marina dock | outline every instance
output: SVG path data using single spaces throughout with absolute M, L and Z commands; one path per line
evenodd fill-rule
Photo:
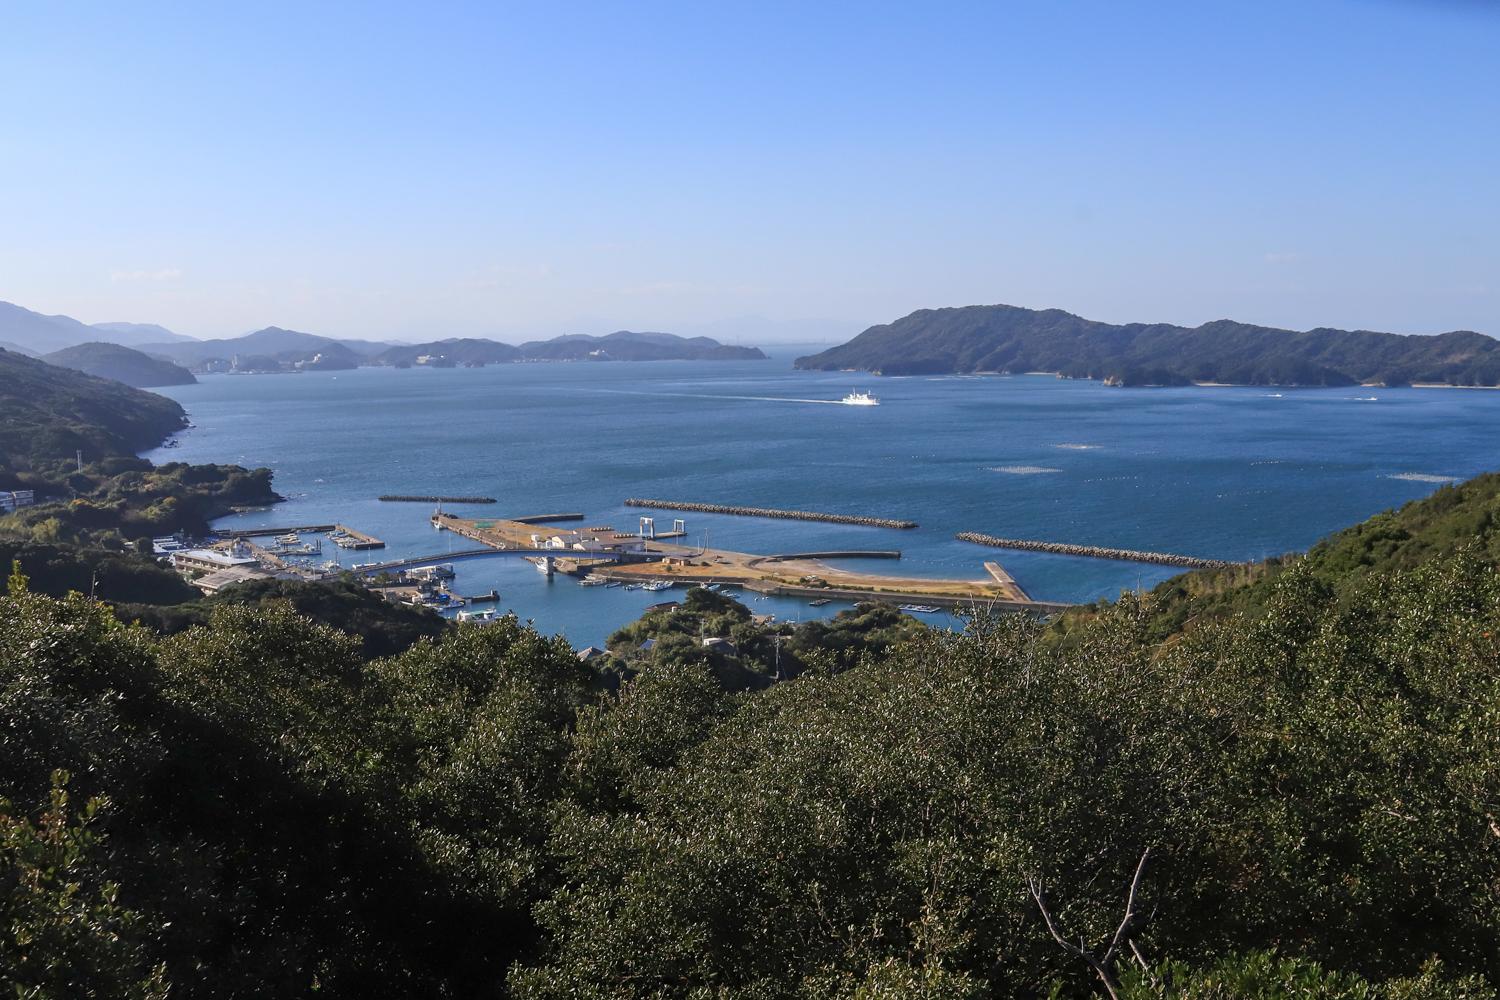
M 218 529 L 214 533 L 221 538 L 236 539 L 248 539 L 306 533 L 315 534 L 326 534 L 334 544 L 342 548 L 360 550 L 384 548 L 386 544 L 383 540 L 341 524 L 310 525 L 248 528 L 244 529 Z
M 215 529 L 213 533 L 219 537 L 232 539 L 243 538 L 251 538 L 267 536 L 277 536 L 296 533 L 328 533 L 340 527 L 335 524 L 324 524 L 322 525 L 308 525 L 285 527 L 263 527 L 243 529 Z
M 329 533 L 330 539 L 341 548 L 356 550 L 378 549 L 386 547 L 386 543 L 375 537 L 343 525 L 337 525 L 333 531 Z

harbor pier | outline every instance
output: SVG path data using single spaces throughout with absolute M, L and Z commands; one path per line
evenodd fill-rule
M 607 527 L 544 532 L 521 520 L 477 520 L 438 511 L 432 518 L 433 526 L 456 533 L 499 551 L 553 557 L 552 566 L 557 573 L 631 583 L 664 582 L 689 586 L 715 584 L 735 586 L 760 594 L 840 600 L 922 604 L 940 607 L 981 607 L 1049 614 L 1064 610 L 1069 605 L 1032 600 L 1002 569 L 978 579 L 947 579 L 880 575 L 831 566 L 824 560 L 861 559 L 899 559 L 902 553 L 892 550 L 848 550 L 760 555 L 691 545 L 640 535 L 622 535 Z

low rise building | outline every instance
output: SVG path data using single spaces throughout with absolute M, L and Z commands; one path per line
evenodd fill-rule
M 198 548 L 171 552 L 172 566 L 180 572 L 213 572 L 238 567 L 258 567 L 258 560 L 248 555 L 214 549 Z

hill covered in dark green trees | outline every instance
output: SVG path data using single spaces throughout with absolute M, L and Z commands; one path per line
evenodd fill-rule
M 872 327 L 845 344 L 796 361 L 796 367 L 809 370 L 863 370 L 888 375 L 1042 371 L 1127 385 L 1175 385 L 1204 382 L 1262 385 L 1317 386 L 1377 383 L 1396 385 L 1423 382 L 1457 385 L 1500 385 L 1500 342 L 1475 332 L 1453 332 L 1431 337 L 1323 328 L 1300 332 L 1222 320 L 1191 328 L 1162 324 L 1115 325 L 1092 321 L 1058 310 L 1035 310 L 1003 305 L 919 310 L 893 323 Z
M 123 625 L 105 604 L 40 596 L 17 574 L 0 611 L 0 916 L 0 979 L 32 996 L 329 997 L 975 998 L 1022 997 L 1494 1000 L 1500 981 L 1500 587 L 1496 550 L 1500 477 L 1488 476 L 1434 495 L 1254 570 L 1196 573 L 1048 626 L 1023 616 L 976 617 L 959 636 L 871 607 L 803 632 L 757 623 L 737 601 L 697 592 L 614 636 L 609 655 L 585 665 L 568 646 L 510 618 L 401 641 L 379 657 L 358 637 L 309 618 L 361 598 L 266 592 L 251 603 L 213 602 L 163 631 Z
M 145 388 L 195 383 L 196 379 L 188 370 L 168 360 L 152 357 L 139 351 L 115 344 L 100 342 L 90 342 L 64 348 L 41 357 L 47 363 L 84 372 L 102 378 L 112 379 L 137 388 Z
M 75 451 L 82 450 L 86 462 L 134 455 L 137 451 L 155 446 L 188 423 L 181 405 L 165 397 L 7 351 L 0 351 L 0 481 L 17 470 L 49 470 L 75 459 Z
M 32 489 L 39 502 L 0 518 L 0 539 L 67 545 L 102 546 L 111 551 L 135 548 L 151 537 L 181 531 L 202 535 L 210 520 L 238 506 L 257 506 L 278 502 L 268 469 L 247 470 L 237 466 L 170 464 L 158 466 L 136 456 L 182 429 L 188 423 L 181 405 L 165 397 L 11 352 L 0 350 L 0 489 Z

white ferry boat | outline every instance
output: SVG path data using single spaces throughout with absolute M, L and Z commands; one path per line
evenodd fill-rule
M 861 406 L 872 406 L 879 405 L 879 399 L 869 392 L 852 391 L 841 400 L 844 405 Z

